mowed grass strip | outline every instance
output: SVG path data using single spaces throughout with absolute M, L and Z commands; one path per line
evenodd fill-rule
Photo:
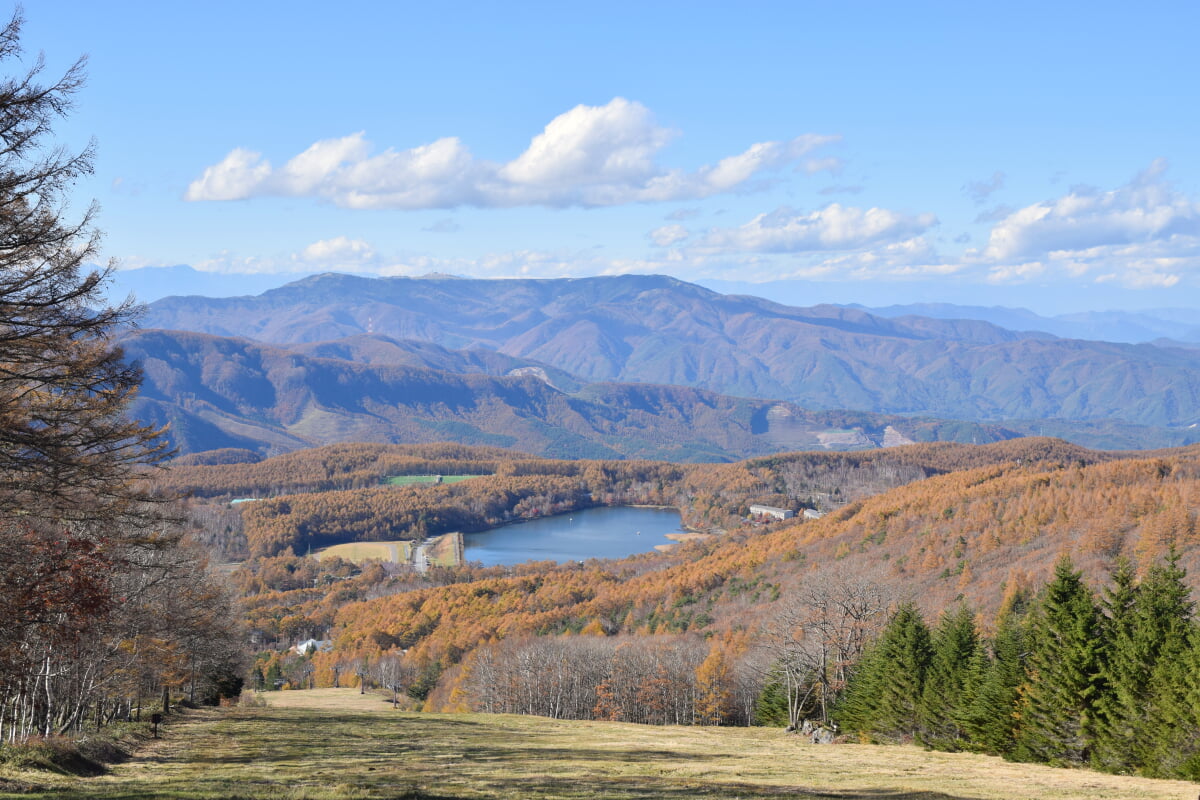
M 393 711 L 385 699 L 352 688 L 269 693 L 270 707 L 195 711 L 167 726 L 165 737 L 102 778 L 78 779 L 30 773 L 7 777 L 40 785 L 36 791 L 0 797 L 131 799 L 151 798 L 279 798 L 287 800 L 347 800 L 351 798 L 721 798 L 727 800 L 769 798 L 837 798 L 841 800 L 965 800 L 969 797 L 1030 800 L 1191 800 L 1198 794 L 1196 785 L 1017 764 L 983 756 L 926 752 L 916 747 L 813 746 L 775 729 L 655 727 L 615 723 L 569 722 L 519 716 L 416 714 Z
M 394 541 L 357 542 L 335 545 L 317 550 L 313 555 L 319 560 L 334 557 L 338 557 L 356 564 L 362 564 L 369 560 L 377 560 L 394 563 L 406 563 L 410 561 L 412 542 L 403 540 L 392 540 Z
M 392 476 L 387 478 L 386 481 L 389 485 L 399 486 L 419 484 L 434 484 L 438 482 L 439 476 L 433 475 L 422 475 L 420 476 Z M 475 475 L 442 475 L 440 482 L 446 484 L 455 483 L 481 476 Z

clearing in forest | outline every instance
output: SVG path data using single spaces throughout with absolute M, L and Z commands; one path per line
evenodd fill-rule
M 753 800 L 788 797 L 851 800 L 1043 800 L 1193 800 L 1196 785 L 1010 763 L 991 757 L 923 751 L 919 748 L 854 745 L 815 746 L 775 729 L 656 727 L 619 723 L 558 721 L 535 717 L 470 714 L 417 714 L 394 711 L 384 698 L 349 688 L 265 693 L 268 706 L 193 711 L 167 725 L 163 739 L 149 743 L 134 759 L 97 778 L 72 778 L 32 772 L 0 775 L 0 797 L 119 800 L 194 799 L 348 800 L 362 798 L 510 798 L 516 800 L 547 798 L 711 798 Z
M 403 475 L 387 477 L 386 482 L 390 485 L 397 486 L 427 484 L 447 484 L 456 483 L 480 476 L 476 475 Z

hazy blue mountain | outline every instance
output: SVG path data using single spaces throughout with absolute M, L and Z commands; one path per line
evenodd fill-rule
M 995 422 L 1011 419 L 1121 420 L 1137 425 L 1186 427 L 1200 422 L 1200 355 L 1193 349 L 1056 338 L 1044 332 L 1015 332 L 984 321 L 911 315 L 891 318 L 839 306 L 789 307 L 760 298 L 724 295 L 662 275 L 549 280 L 494 280 L 442 278 L 368 278 L 324 273 L 251 297 L 215 298 L 166 298 L 150 305 L 143 325 L 241 337 L 289 346 L 367 335 L 426 342 L 453 350 L 482 349 L 547 365 L 587 381 L 640 382 L 693 387 L 732 396 L 777 398 L 810 409 L 837 409 Z
M 1180 342 L 1200 343 L 1200 311 L 1187 309 L 1154 309 L 1135 312 L 1115 311 L 1084 312 L 1046 317 L 1022 308 L 967 306 L 944 303 L 918 303 L 877 307 L 866 307 L 855 304 L 847 307 L 858 308 L 872 314 L 889 318 L 917 316 L 945 319 L 967 319 L 987 322 L 1013 331 L 1040 331 L 1064 338 L 1130 343 L 1150 343 L 1165 339 Z
M 601 458 L 637 457 L 685 461 L 734 459 L 789 450 L 862 449 L 921 441 L 995 441 L 1020 435 L 1002 426 L 840 411 L 810 412 L 788 403 L 731 397 L 693 388 L 645 384 L 587 383 L 528 361 L 509 360 L 505 374 L 482 374 L 473 354 L 435 353 L 437 363 L 463 371 L 402 364 L 367 364 L 304 353 L 245 340 L 178 331 L 143 330 L 129 334 L 122 342 L 128 357 L 141 364 L 146 379 L 132 412 L 144 421 L 170 425 L 169 437 L 182 454 L 231 447 L 269 454 L 341 441 L 398 442 L 452 441 L 503 446 L 547 456 Z M 315 351 L 355 354 L 374 345 L 360 339 L 320 344 Z M 405 343 L 389 343 L 402 351 Z
M 242 274 L 232 275 L 200 271 L 186 265 L 116 270 L 106 293 L 113 301 L 119 301 L 132 294 L 140 303 L 148 303 L 169 296 L 186 296 L 227 297 L 243 295 L 255 295 L 307 276 L 303 273 L 269 274 Z

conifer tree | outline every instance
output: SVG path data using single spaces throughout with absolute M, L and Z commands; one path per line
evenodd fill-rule
M 1164 715 L 1186 716 L 1188 676 L 1180 672 L 1180 665 L 1186 661 L 1194 626 L 1192 619 L 1194 607 L 1177 554 L 1172 547 L 1164 563 L 1152 566 L 1132 593 L 1132 601 L 1120 616 L 1111 608 L 1105 636 L 1106 649 L 1104 665 L 1105 691 L 1098 707 L 1096 741 L 1093 762 L 1100 769 L 1116 772 L 1138 771 L 1160 774 L 1157 764 L 1185 745 L 1173 728 L 1161 725 Z
M 928 746 L 936 749 L 956 751 L 963 748 L 968 738 L 967 720 L 983 670 L 983 655 L 972 609 L 964 604 L 945 613 L 932 636 L 932 656 L 926 676 L 918 712 L 920 724 L 919 739 Z
M 1200 780 L 1200 632 L 1193 625 L 1187 647 L 1180 657 L 1160 659 L 1152 679 L 1156 689 L 1152 696 L 1153 724 L 1146 743 L 1145 756 L 1140 771 L 1152 777 L 1173 777 L 1196 781 Z
M 867 651 L 850 680 L 844 702 L 838 714 L 839 723 L 863 736 L 880 741 L 896 741 L 912 738 L 918 732 L 918 710 L 926 675 L 932 656 L 930 631 L 920 612 L 911 604 L 904 604 L 895 613 L 877 640 Z
M 1095 706 L 1102 681 L 1100 674 L 1101 661 L 1100 614 L 1092 594 L 1067 556 L 1057 561 L 1053 580 L 1044 588 L 1034 612 L 1031 627 L 1031 652 L 1029 660 L 1029 677 L 1019 709 L 1021 718 L 1015 755 L 1021 759 L 1061 765 L 1080 765 L 1088 762 L 1094 729 Z
M 1030 598 L 1027 590 L 1019 590 L 1007 600 L 1000 613 L 995 634 L 990 643 L 990 655 L 981 666 L 982 674 L 978 680 L 978 686 L 967 714 L 966 724 L 972 748 L 995 755 L 1010 756 L 1014 749 L 1018 722 L 1017 705 L 1021 688 L 1027 679 L 1025 662 L 1028 654 L 1029 642 L 1028 617 L 1030 610 Z
M 1094 737 L 1091 759 L 1095 767 L 1112 772 L 1127 772 L 1133 765 L 1131 741 L 1139 727 L 1137 720 L 1141 713 L 1135 706 L 1139 698 L 1144 700 L 1145 672 L 1153 666 L 1142 661 L 1147 657 L 1145 630 L 1139 619 L 1140 591 L 1132 564 L 1128 559 L 1122 558 L 1117 561 L 1111 576 L 1112 585 L 1105 590 L 1102 606 L 1105 616 L 1102 620 L 1102 633 L 1104 644 L 1101 667 L 1103 690 L 1097 698 Z

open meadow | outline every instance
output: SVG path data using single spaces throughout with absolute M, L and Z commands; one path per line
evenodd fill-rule
M 364 563 L 369 560 L 376 560 L 392 563 L 408 563 L 411 558 L 412 541 L 395 540 L 394 541 L 354 542 L 335 545 L 318 550 L 313 555 L 319 560 L 336 557 L 358 564 Z
M 30 772 L 0 774 L 0 797 L 118 800 L 195 799 L 349 800 L 353 798 L 714 798 L 750 800 L 761 798 L 836 798 L 843 800 L 1194 800 L 1198 790 L 1194 784 L 1009 763 L 993 757 L 932 752 L 917 748 L 853 745 L 813 746 L 775 729 L 655 727 L 616 723 L 558 721 L 535 717 L 470 714 L 418 714 L 394 711 L 384 698 L 350 688 L 268 693 L 267 706 L 191 711 L 169 723 L 162 739 L 149 742 L 133 759 L 97 778 L 81 778 Z
M 459 483 L 479 476 L 475 475 L 402 475 L 387 477 L 386 483 L 393 486 L 448 484 Z

